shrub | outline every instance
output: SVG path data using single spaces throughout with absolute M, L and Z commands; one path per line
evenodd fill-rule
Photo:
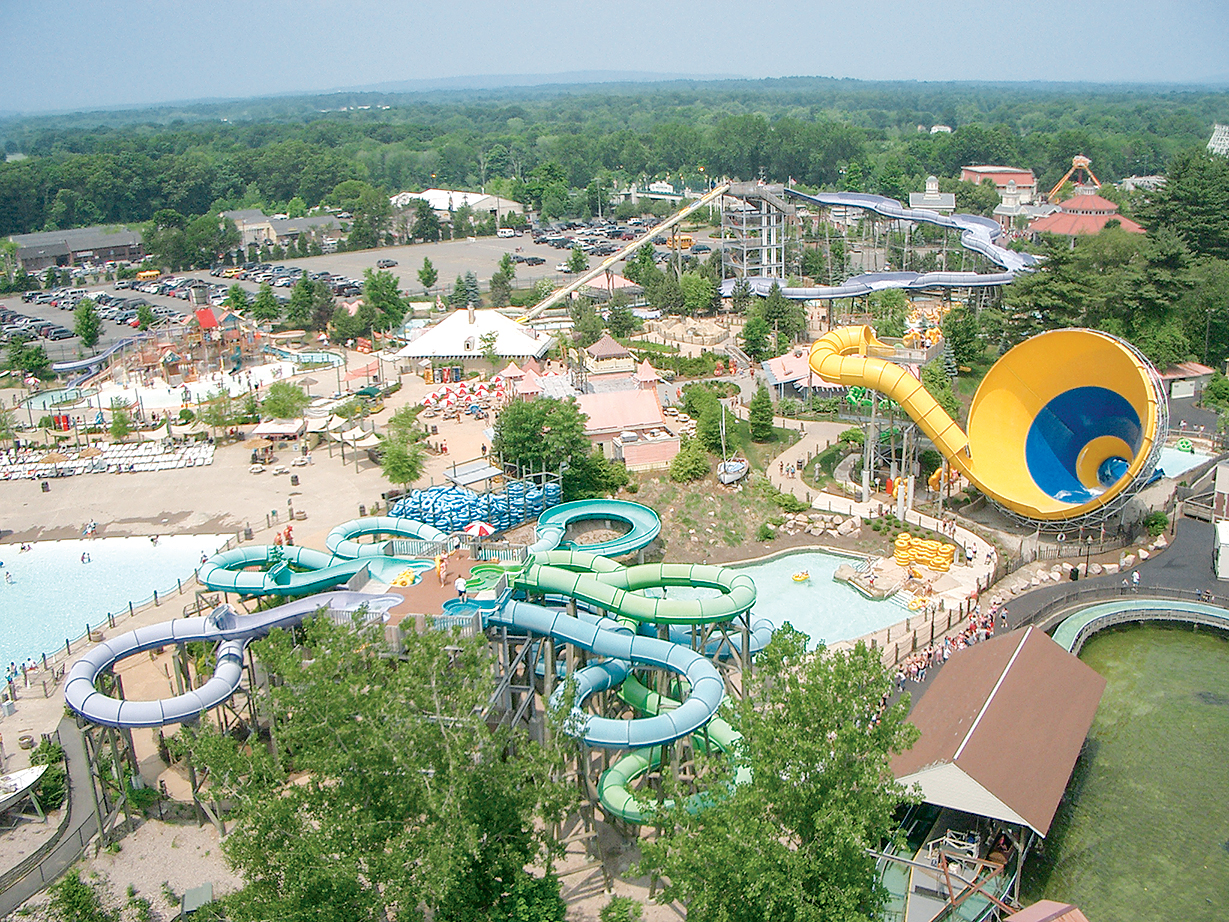
M 703 446 L 696 440 L 684 437 L 682 447 L 671 463 L 669 471 L 671 480 L 678 482 L 688 482 L 702 479 L 708 475 L 711 469 L 708 455 Z
M 756 533 L 756 541 L 767 542 L 773 540 L 776 535 L 776 531 L 767 523 L 762 523 L 759 527 Z
M 639 488 L 639 484 L 633 482 L 627 484 L 625 488 L 626 492 L 630 494 L 634 494 L 638 493 Z
M 1167 515 L 1163 511 L 1155 510 L 1147 515 L 1143 520 L 1143 524 L 1146 528 L 1151 536 L 1155 537 L 1164 533 L 1169 525 L 1169 520 Z
M 632 898 L 621 896 L 613 896 L 608 904 L 599 911 L 599 922 L 638 922 L 642 917 L 642 906 Z
M 62 764 L 49 764 L 38 784 L 37 796 L 40 806 L 46 811 L 57 810 L 63 803 L 67 794 L 67 777 L 65 769 Z
M 851 446 L 862 446 L 865 442 L 865 435 L 862 429 L 855 427 L 851 427 L 841 432 L 838 438 L 838 442 Z

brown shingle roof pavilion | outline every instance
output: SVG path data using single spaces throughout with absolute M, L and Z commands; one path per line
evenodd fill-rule
M 622 358 L 630 356 L 629 350 L 615 340 L 607 333 L 603 333 L 602 337 L 584 350 L 594 359 Z
M 954 654 L 938 673 L 932 684 L 910 713 L 910 720 L 920 729 L 920 738 L 910 750 L 893 758 L 894 776 L 907 787 L 918 784 L 926 802 L 1027 826 L 1044 838 L 1063 794 L 1106 685 L 1106 680 L 1039 630 L 1031 627 L 993 638 Z

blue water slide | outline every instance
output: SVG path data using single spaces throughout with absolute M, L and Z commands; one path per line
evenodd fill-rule
M 443 541 L 448 535 L 435 527 L 403 517 L 385 516 L 371 516 L 352 520 L 337 526 L 330 531 L 326 539 L 326 546 L 337 558 L 356 559 L 385 556 L 385 542 L 359 543 L 356 538 L 373 535 L 384 535 L 417 539 L 428 541 Z
M 93 723 L 117 727 L 154 727 L 195 720 L 199 715 L 229 699 L 241 683 L 245 645 L 277 628 L 290 627 L 321 610 L 352 613 L 366 606 L 369 618 L 377 618 L 402 601 L 401 596 L 348 592 L 333 592 L 316 595 L 250 615 L 237 614 L 229 605 L 218 606 L 208 616 L 180 619 L 140 628 L 97 644 L 72 666 L 65 685 L 65 703 L 74 712 Z M 190 641 L 218 642 L 214 673 L 202 686 L 175 697 L 150 701 L 122 700 L 105 695 L 95 687 L 98 676 L 122 660 L 145 651 Z
M 935 272 L 923 273 L 902 271 L 869 273 L 851 278 L 839 285 L 828 286 L 784 287 L 780 289 L 784 297 L 794 300 L 818 300 L 861 297 L 883 289 L 928 290 L 939 288 L 968 288 L 993 287 L 1011 283 L 1016 275 L 1012 272 L 991 273 L 959 272 Z M 745 281 L 754 295 L 766 297 L 774 284 L 780 286 L 781 279 L 769 277 L 747 277 Z M 720 287 L 722 297 L 730 297 L 738 279 L 726 279 Z
M 959 231 L 961 245 L 984 256 L 1009 272 L 1015 272 L 1032 267 L 1039 259 L 1031 254 L 1014 251 L 1001 246 L 996 242 L 1004 231 L 998 222 L 989 217 L 959 213 L 947 215 L 925 209 L 910 209 L 893 199 L 876 195 L 851 192 L 821 192 L 813 195 L 786 188 L 786 195 L 824 207 L 851 207 L 869 211 L 891 219 L 919 223 L 925 223 Z
M 537 540 L 527 549 L 532 555 L 550 551 L 563 545 L 567 527 L 575 522 L 601 520 L 623 523 L 630 528 L 627 532 L 609 541 L 581 546 L 568 544 L 592 554 L 608 557 L 620 556 L 638 551 L 653 541 L 660 534 L 661 523 L 657 513 L 649 507 L 630 502 L 614 500 L 581 500 L 554 506 L 539 516 L 536 533 Z
M 53 363 L 52 368 L 54 372 L 62 375 L 80 371 L 86 371 L 97 367 L 112 355 L 138 342 L 151 338 L 152 334 L 142 333 L 137 335 L 119 340 L 95 355 L 83 359 Z
M 724 683 L 713 664 L 702 655 L 678 644 L 632 634 L 629 629 L 608 620 L 591 623 L 541 606 L 519 601 L 512 601 L 487 615 L 488 624 L 511 627 L 551 637 L 618 662 L 597 664 L 577 672 L 577 695 L 573 715 L 581 739 L 589 745 L 605 748 L 636 748 L 663 745 L 699 730 L 714 716 L 724 696 Z M 690 688 L 690 695 L 676 708 L 653 716 L 627 721 L 600 717 L 581 712 L 584 699 L 597 691 L 617 685 L 627 677 L 627 663 L 640 663 L 670 670 L 681 676 Z

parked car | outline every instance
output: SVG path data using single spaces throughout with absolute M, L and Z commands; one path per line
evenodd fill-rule
M 377 268 L 383 269 L 387 269 L 395 267 L 398 265 L 398 261 L 394 259 L 385 258 L 377 261 Z

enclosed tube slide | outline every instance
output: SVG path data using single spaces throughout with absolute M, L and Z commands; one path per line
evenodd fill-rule
M 321 609 L 353 613 L 366 605 L 369 615 L 377 618 L 404 600 L 398 595 L 378 595 L 356 592 L 333 592 L 316 595 L 251 615 L 239 615 L 228 605 L 218 606 L 207 616 L 181 619 L 140 628 L 97 644 L 72 666 L 65 685 L 66 706 L 85 719 L 98 724 L 117 727 L 155 727 L 192 720 L 231 697 L 242 679 L 245 644 L 278 628 L 293 626 Z M 94 687 L 98 676 L 117 662 L 150 649 L 196 640 L 219 643 L 213 676 L 200 687 L 172 698 L 151 701 L 119 700 L 103 694 Z
M 838 285 L 827 286 L 781 287 L 781 292 L 785 297 L 794 300 L 825 300 L 865 296 L 879 290 L 894 288 L 906 290 L 931 290 L 937 288 L 973 288 L 994 287 L 1012 283 L 1015 273 L 935 272 L 921 273 L 909 271 L 868 273 L 853 277 Z M 782 279 L 760 276 L 743 279 L 755 295 L 766 297 L 774 284 L 780 286 Z M 730 297 L 739 279 L 727 279 L 720 284 L 721 297 Z
M 662 748 L 658 746 L 635 751 L 620 758 L 600 776 L 598 787 L 599 801 L 606 812 L 634 824 L 642 824 L 651 819 L 654 809 L 672 809 L 674 802 L 667 800 L 660 804 L 649 804 L 637 798 L 630 787 L 640 777 L 658 766 L 662 757 Z M 639 711 L 655 714 L 678 706 L 678 702 L 651 691 L 630 675 L 620 687 L 620 697 Z M 702 734 L 695 734 L 694 741 L 702 750 L 710 745 L 720 752 L 732 755 L 742 736 L 720 717 L 714 717 L 707 725 Z M 734 784 L 744 784 L 751 780 L 751 770 L 743 764 L 736 764 Z M 701 809 L 708 798 L 702 794 L 691 795 L 686 803 L 687 809 L 694 812 Z
M 815 373 L 831 383 L 872 388 L 895 400 L 957 470 L 1007 510 L 1034 521 L 1062 521 L 1085 515 L 1135 491 L 1147 481 L 1159 458 L 1167 407 L 1157 372 L 1135 348 L 1109 334 L 1087 329 L 1054 330 L 1028 339 L 1001 357 L 981 382 L 970 407 L 967 436 L 907 369 L 888 360 L 893 349 L 877 340 L 870 326 L 837 328 L 812 344 L 808 363 Z
M 630 527 L 627 532 L 610 541 L 584 546 L 584 551 L 603 556 L 620 556 L 637 551 L 651 543 L 660 532 L 661 522 L 655 511 L 640 504 L 616 500 L 582 500 L 557 505 L 544 512 L 539 518 L 536 531 L 537 541 L 527 549 L 532 554 L 553 550 L 562 544 L 568 526 L 578 521 L 609 520 L 624 523 Z
M 674 643 L 635 635 L 607 619 L 594 624 L 542 606 L 511 600 L 507 605 L 490 613 L 487 618 L 489 624 L 508 626 L 558 639 L 600 656 L 608 657 L 610 661 L 577 671 L 576 699 L 572 716 L 579 737 L 588 745 L 605 748 L 639 748 L 662 745 L 692 733 L 705 725 L 715 714 L 724 696 L 724 683 L 713 664 L 700 654 Z M 584 700 L 595 692 L 613 687 L 626 679 L 629 669 L 628 663 L 632 661 L 670 670 L 680 675 L 690 687 L 690 694 L 678 707 L 653 716 L 628 721 L 606 718 L 584 713 L 581 709 Z

